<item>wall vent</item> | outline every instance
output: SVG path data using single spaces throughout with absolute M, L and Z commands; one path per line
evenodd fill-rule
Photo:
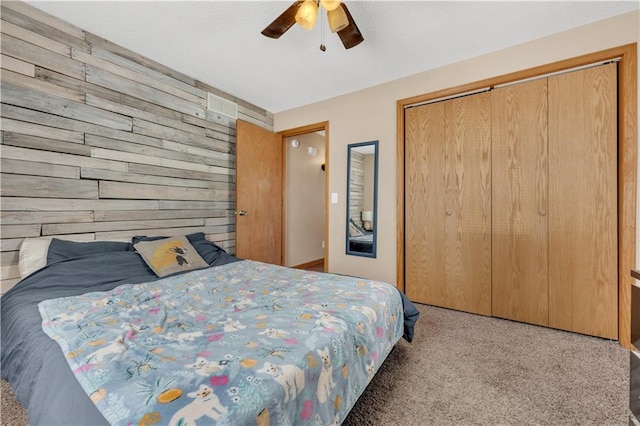
M 236 119 L 237 117 L 237 104 L 233 102 L 227 100 L 211 93 L 207 93 L 207 109 L 211 110 L 229 117 Z

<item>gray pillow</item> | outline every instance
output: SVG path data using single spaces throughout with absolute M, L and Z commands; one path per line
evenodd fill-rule
M 64 240 L 53 238 L 48 248 L 47 257 L 47 265 L 62 260 L 86 256 L 100 253 L 128 251 L 133 251 L 133 245 L 125 242 L 107 241 L 99 241 L 79 242 Z

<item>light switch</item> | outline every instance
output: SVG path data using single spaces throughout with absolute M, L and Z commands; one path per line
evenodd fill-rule
M 337 204 L 338 202 L 338 193 L 333 192 L 332 194 L 331 192 L 331 203 L 333 204 Z

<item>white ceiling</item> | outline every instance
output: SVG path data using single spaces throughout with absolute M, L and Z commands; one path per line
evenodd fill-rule
M 366 1 L 345 0 L 347 5 L 365 39 L 363 43 L 349 50 L 344 49 L 337 35 L 325 30 L 326 52 L 320 51 L 320 17 L 311 33 L 295 25 L 277 41 L 263 36 L 259 33 L 290 5 L 293 1 L 27 1 L 32 5 L 77 26 L 274 113 L 322 100 L 476 56 L 633 10 L 639 7 L 639 1 Z

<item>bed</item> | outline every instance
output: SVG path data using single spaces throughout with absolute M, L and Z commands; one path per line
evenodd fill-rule
M 349 250 L 353 252 L 369 253 L 373 253 L 373 232 L 368 231 L 365 235 L 349 236 Z
M 348 225 L 348 242 L 347 253 L 357 253 L 374 254 L 374 231 L 366 229 L 351 218 L 349 218 Z
M 30 425 L 157 424 L 189 425 L 204 424 L 341 424 L 399 338 L 411 340 L 418 311 L 396 288 L 380 282 L 337 275 L 304 271 L 235 258 L 200 234 L 183 237 L 205 265 L 186 272 L 173 272 L 160 279 L 141 252 L 142 243 L 157 239 L 138 238 L 129 243 L 78 243 L 53 240 L 48 250 L 46 266 L 30 274 L 2 297 L 2 377 L 10 382 L 19 401 L 27 408 Z M 187 251 L 174 248 L 171 256 L 179 263 L 187 263 Z

